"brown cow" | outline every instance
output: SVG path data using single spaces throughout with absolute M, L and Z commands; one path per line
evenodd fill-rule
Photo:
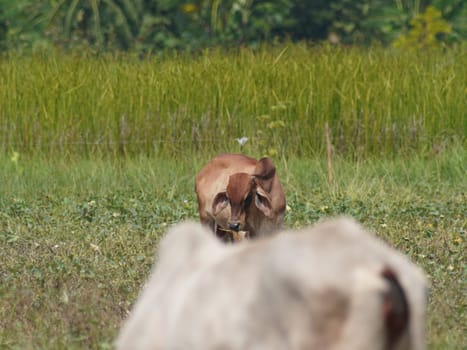
M 425 350 L 424 332 L 427 284 L 423 271 L 402 254 L 365 230 L 352 219 L 339 218 L 302 230 L 287 232 L 247 244 L 224 245 L 199 224 L 185 223 L 172 228 L 159 245 L 158 260 L 150 278 L 117 339 L 117 350 L 213 350 L 217 349 L 232 350 L 324 350 Z
M 274 163 L 268 158 L 263 158 L 259 160 L 239 154 L 223 154 L 212 159 L 197 175 L 195 183 L 195 189 L 197 196 L 200 221 L 224 240 L 240 240 L 246 237 L 262 236 L 275 232 L 282 227 L 286 205 L 284 192 L 279 180 Z

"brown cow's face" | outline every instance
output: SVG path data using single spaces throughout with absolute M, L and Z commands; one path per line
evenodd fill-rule
M 238 173 L 230 176 L 226 192 L 221 192 L 216 195 L 213 205 L 213 213 L 216 215 L 225 209 L 230 211 L 225 228 L 234 231 L 241 231 L 245 229 L 245 225 L 247 218 L 252 212 L 261 215 L 254 207 L 258 208 L 264 215 L 269 217 L 271 214 L 271 207 L 269 195 L 259 185 L 254 176 L 244 173 Z
M 252 198 L 254 194 L 254 184 L 252 176 L 245 173 L 238 173 L 230 176 L 226 194 L 229 200 L 230 206 L 230 217 L 228 223 L 229 229 L 236 231 L 244 230 L 247 212 L 252 202 Z

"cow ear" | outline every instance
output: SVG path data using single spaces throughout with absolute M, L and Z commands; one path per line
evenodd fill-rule
M 260 159 L 256 165 L 254 172 L 254 175 L 256 179 L 258 184 L 267 192 L 271 191 L 273 179 L 276 172 L 276 169 L 271 159 L 266 157 Z
M 266 217 L 271 218 L 272 216 L 272 209 L 270 196 L 263 190 L 259 186 L 256 188 L 255 203 L 256 206 Z
M 395 274 L 391 269 L 386 267 L 381 274 L 388 284 L 390 286 L 383 296 L 383 315 L 386 327 L 387 341 L 390 346 L 396 342 L 408 326 L 409 320 L 409 305 L 404 291 Z
M 220 192 L 215 196 L 212 207 L 213 214 L 216 215 L 221 211 L 228 205 L 229 201 L 227 197 L 226 192 Z

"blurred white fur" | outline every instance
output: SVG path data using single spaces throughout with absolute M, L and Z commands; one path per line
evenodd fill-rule
M 129 318 L 124 325 L 116 342 L 118 350 L 198 350 L 220 349 L 237 350 L 313 349 L 352 350 L 425 349 L 425 315 L 427 282 L 422 271 L 400 253 L 366 231 L 351 218 L 339 218 L 297 231 L 286 231 L 274 237 L 235 245 L 223 245 L 207 229 L 196 223 L 183 223 L 171 228 L 161 243 L 155 267 Z M 394 342 L 388 342 L 387 325 L 385 321 L 383 300 L 385 295 L 389 295 L 390 283 L 381 276 L 381 271 L 388 268 L 393 271 L 406 296 L 410 313 L 408 324 Z

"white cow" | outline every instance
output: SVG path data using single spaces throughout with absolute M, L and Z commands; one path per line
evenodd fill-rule
M 273 237 L 231 245 L 224 245 L 199 224 L 183 223 L 171 229 L 161 243 L 158 259 L 154 271 L 117 339 L 117 350 L 218 350 L 316 350 L 320 349 L 339 350 L 425 350 L 425 315 L 427 282 L 423 272 L 403 255 L 366 231 L 351 218 L 338 218 L 303 230 L 284 232 Z

